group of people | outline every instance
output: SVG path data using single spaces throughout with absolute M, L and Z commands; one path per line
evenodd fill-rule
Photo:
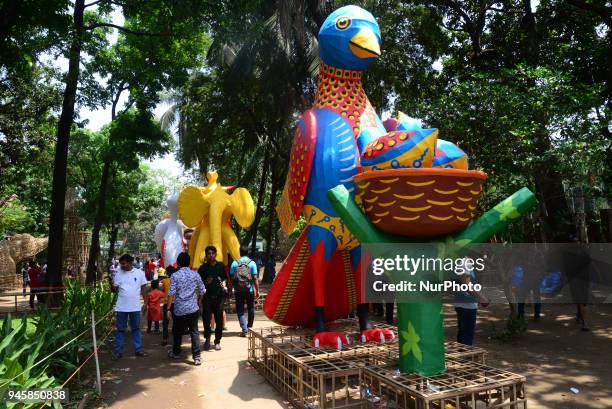
M 47 264 L 43 263 L 42 267 L 37 261 L 33 260 L 23 266 L 21 271 L 22 279 L 23 297 L 26 297 L 27 288 L 30 288 L 29 304 L 31 309 L 35 308 L 34 300 L 37 300 L 39 304 L 45 304 L 45 292 L 47 289 L 46 275 L 47 269 Z
M 140 257 L 137 256 L 133 262 L 133 267 L 143 271 L 148 281 L 153 281 L 158 273 L 166 272 L 162 265 L 162 259 L 160 254 L 156 255 L 157 256 L 148 257 L 141 261 Z M 110 267 L 110 273 L 113 274 L 119 269 L 119 260 L 113 257 Z
M 272 283 L 276 276 L 276 260 L 274 254 L 270 254 L 266 262 L 265 259 L 265 255 L 259 254 L 255 259 L 256 264 L 259 269 L 263 268 L 264 272 L 263 271 L 262 283 L 268 284 Z
M 180 252 L 175 264 L 167 266 L 165 270 L 158 273 L 158 279 L 151 280 L 151 292 L 148 288 L 148 281 L 144 271 L 136 267 L 133 256 L 126 254 L 120 257 L 119 264 L 111 279 L 111 288 L 119 293 L 115 307 L 117 332 L 114 359 L 123 357 L 125 333 L 129 321 L 132 334 L 136 356 L 147 356 L 142 347 L 140 324 L 141 313 L 147 315 L 147 331 L 159 332 L 159 323 L 162 322 L 162 345 L 167 345 L 169 334 L 169 323 L 172 322 L 172 349 L 167 353 L 170 359 L 181 359 L 182 336 L 188 334 L 191 339 L 192 356 L 195 365 L 201 365 L 200 335 L 198 328 L 198 320 L 202 317 L 204 329 L 204 350 L 220 350 L 225 321 L 224 303 L 233 293 L 236 304 L 236 310 L 241 329 L 240 335 L 244 337 L 253 324 L 255 315 L 255 301 L 259 296 L 258 266 L 247 255 L 247 249 L 241 248 L 241 258 L 232 262 L 229 271 L 217 258 L 217 249 L 213 246 L 208 246 L 205 250 L 205 261 L 196 271 L 190 268 L 191 262 L 189 254 Z M 210 340 L 214 330 L 213 345 Z M 245 303 L 247 314 L 245 318 Z M 141 305 L 141 298 L 145 302 Z

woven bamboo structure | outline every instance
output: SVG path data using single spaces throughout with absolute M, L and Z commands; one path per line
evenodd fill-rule
M 225 309 L 226 313 L 236 313 L 236 308 L 235 299 L 232 295 L 232 297 L 228 297 L 228 298 L 225 304 Z M 262 310 L 267 294 L 265 293 L 260 292 L 260 294 L 259 298 L 255 299 L 254 304 L 255 310 Z
M 366 403 L 365 408 L 431 409 L 526 409 L 525 387 L 526 377 L 467 360 L 451 359 L 446 361 L 447 370 L 443 373 L 432 376 L 424 376 L 416 374 L 400 373 L 397 369 L 397 365 L 372 365 L 363 370 L 362 385 L 362 395 Z
M 248 341 L 248 362 L 273 386 L 297 407 L 310 408 L 332 408 L 336 409 L 359 408 L 366 404 L 363 394 L 363 372 L 367 367 L 391 365 L 397 365 L 399 350 L 397 340 L 382 344 L 374 343 L 362 344 L 358 342 L 359 336 L 358 323 L 356 319 L 338 320 L 330 325 L 328 330 L 346 332 L 352 343 L 341 351 L 326 348 L 316 349 L 311 346 L 313 329 L 274 326 L 250 331 Z M 446 342 L 447 357 L 460 358 L 473 361 L 477 364 L 484 362 L 486 353 L 483 349 L 471 347 L 452 342 Z M 381 323 L 381 327 L 394 328 Z
M 33 257 L 44 250 L 47 246 L 48 238 L 37 238 L 27 234 L 16 234 L 7 239 L 0 241 L 0 288 L 7 288 L 19 283 L 22 277 L 16 275 L 16 267 L 18 263 Z
M 252 330 L 249 334 L 249 363 L 273 386 L 295 405 L 302 408 L 355 408 L 361 406 L 360 389 L 361 374 L 366 365 L 385 364 L 393 361 L 392 352 L 396 348 L 388 348 L 383 345 L 367 345 L 355 344 L 342 351 L 330 350 L 319 350 L 312 348 L 300 348 L 284 350 L 260 337 Z
M 63 253 L 64 259 L 62 273 L 63 276 L 69 275 L 75 277 L 84 272 L 87 263 L 91 233 L 83 230 L 84 223 L 78 215 L 79 202 L 74 192 L 70 191 L 67 196 L 64 223 L 64 236 Z

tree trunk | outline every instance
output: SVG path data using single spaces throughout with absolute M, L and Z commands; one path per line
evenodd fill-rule
M 84 8 L 84 0 L 75 0 L 73 18 L 74 30 L 69 53 L 69 61 L 68 72 L 66 76 L 66 85 L 63 97 L 62 110 L 58 125 L 56 149 L 55 148 L 53 179 L 51 201 L 48 252 L 48 263 L 47 278 L 50 286 L 61 286 L 62 282 L 61 276 L 63 256 L 63 236 L 66 184 L 66 179 L 70 133 L 74 117 L 74 109 L 80 71 L 81 44 L 84 30 L 83 20 Z M 49 303 L 53 306 L 55 297 L 50 297 Z
M 264 260 L 266 261 L 269 259 L 272 252 L 272 248 L 273 234 L 274 230 L 273 228 L 275 217 L 276 198 L 278 189 L 280 182 L 278 175 L 278 171 L 277 166 L 272 166 L 272 170 L 271 177 L 272 181 L 270 197 L 268 211 L 268 222 L 266 234 L 266 245 L 265 256 Z
M 104 216 L 106 209 L 106 196 L 108 184 L 108 180 L 110 176 L 110 168 L 112 164 L 112 160 L 108 152 L 105 157 L 104 166 L 100 184 L 98 200 L 90 248 L 87 270 L 86 283 L 91 283 L 96 281 L 98 271 L 96 262 L 100 253 L 100 233 L 104 220 Z M 111 121 L 116 120 L 116 110 L 121 94 L 126 90 L 124 82 L 119 85 L 111 106 Z M 114 252 L 114 247 L 117 235 L 117 231 L 111 239 L 108 262 L 104 270 L 108 271 Z M 118 228 L 115 223 L 112 228 Z
M 256 249 L 256 245 L 257 235 L 259 223 L 263 213 L 263 204 L 265 196 L 266 186 L 266 181 L 268 176 L 269 162 L 269 150 L 266 148 L 261 178 L 259 187 L 257 205 L 256 209 L 255 218 L 250 230 L 251 240 L 251 255 L 254 256 Z
M 568 224 L 569 211 L 562 183 L 563 179 L 555 167 L 550 166 L 548 162 L 541 161 L 536 165 L 535 178 L 537 192 L 541 198 L 544 211 L 544 218 L 546 229 L 541 229 L 540 234 L 542 241 L 548 241 L 557 239 L 547 234 L 551 232 L 555 235 L 564 236 L 568 234 Z M 528 64 L 536 66 L 539 60 L 540 37 L 536 29 L 536 20 L 531 8 L 531 0 L 523 0 L 524 16 L 522 22 L 522 26 L 525 36 L 523 55 Z M 547 120 L 543 112 L 534 112 L 533 121 L 539 125 L 533 136 L 534 146 L 533 150 L 536 157 L 543 158 L 552 147 L 547 126 Z
M 104 219 L 107 186 L 110 172 L 111 160 L 110 155 L 106 155 L 101 179 L 95 220 L 92 232 L 91 242 L 87 270 L 86 283 L 88 284 L 93 283 L 96 279 L 96 274 L 97 270 L 96 263 L 100 250 L 100 232 Z
M 105 267 L 105 271 L 109 271 L 110 267 L 112 263 L 112 260 L 115 254 L 115 246 L 117 239 L 119 227 L 118 216 L 112 226 L 109 241 L 109 249 L 106 266 Z
M 607 95 L 607 106 L 608 110 L 612 110 L 612 26 L 608 25 L 608 33 L 607 38 L 608 42 L 607 55 L 607 79 L 606 83 Z

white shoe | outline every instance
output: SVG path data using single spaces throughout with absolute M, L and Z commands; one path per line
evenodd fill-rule
M 216 351 L 220 351 L 221 349 L 221 347 L 219 343 L 215 344 L 215 349 Z

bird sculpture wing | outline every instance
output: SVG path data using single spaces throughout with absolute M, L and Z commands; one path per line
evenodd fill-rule
M 290 157 L 289 169 L 282 196 L 276 209 L 283 231 L 290 234 L 294 229 L 300 217 L 308 187 L 317 140 L 316 119 L 313 110 L 307 110 L 302 116 L 296 129 Z

